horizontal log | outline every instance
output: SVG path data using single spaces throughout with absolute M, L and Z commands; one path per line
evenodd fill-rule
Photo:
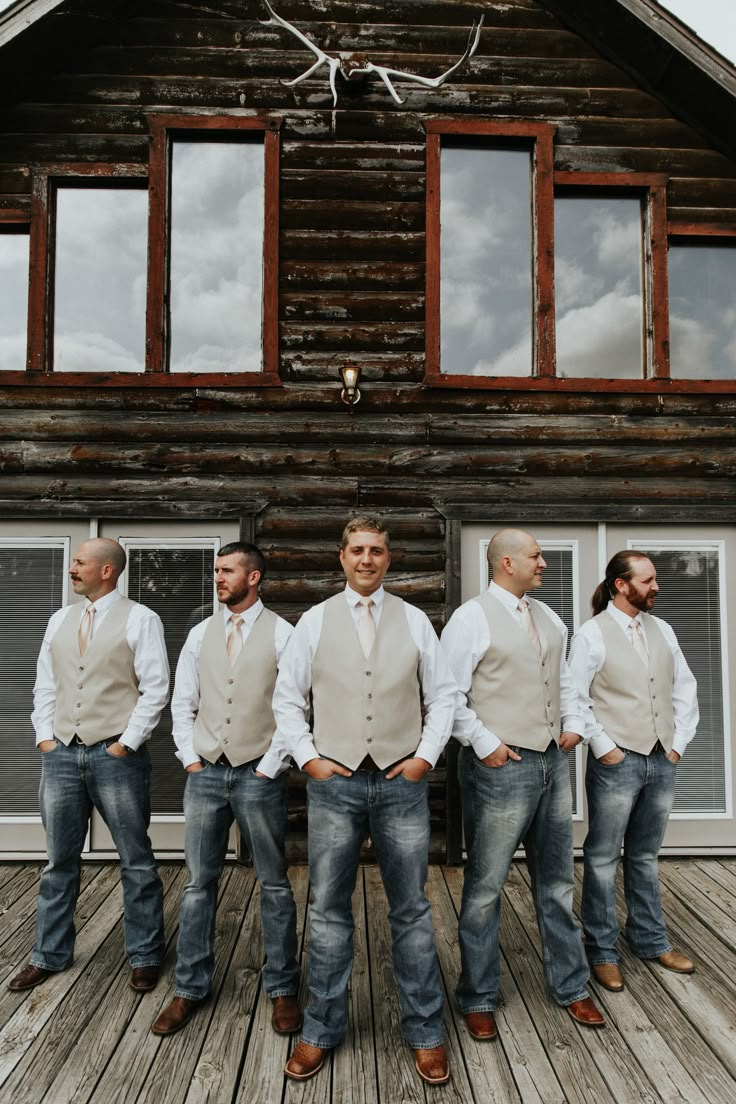
M 634 172 L 669 173 L 681 176 L 736 177 L 736 164 L 715 152 L 707 150 L 675 150 L 671 149 L 555 146 L 555 170 L 560 171 L 603 172 Z
M 668 205 L 668 219 L 672 222 L 677 222 L 690 224 L 695 223 L 701 223 L 706 227 L 710 224 L 723 224 L 732 229 L 736 224 L 736 206 L 730 207 L 679 207 Z
M 148 161 L 149 151 L 149 136 L 120 134 L 97 135 L 64 133 L 55 135 L 0 135 L 0 161 L 36 163 L 43 162 L 75 162 L 94 161 L 144 163 Z
M 507 478 L 518 476 L 560 477 L 584 475 L 661 478 L 685 475 L 709 481 L 732 479 L 736 474 L 736 454 L 731 447 L 673 448 L 628 444 L 594 448 L 514 446 L 442 449 L 413 444 L 367 448 L 362 445 L 307 447 L 272 446 L 231 447 L 159 445 L 135 447 L 122 443 L 5 442 L 0 445 L 0 471 L 4 473 L 53 473 L 62 478 L 67 472 L 139 474 L 230 475 L 254 477 L 247 490 L 253 494 L 264 472 L 272 479 L 316 476 L 361 479 L 369 465 L 372 477 L 389 474 L 462 481 L 486 470 Z
M 310 201 L 358 199 L 384 202 L 423 203 L 425 196 L 425 179 L 423 173 L 392 172 L 344 170 L 318 171 L 286 170 L 281 171 L 281 199 L 288 201 Z
M 668 203 L 673 207 L 736 207 L 736 182 L 733 178 L 725 179 L 719 176 L 718 178 L 701 179 L 673 178 L 668 185 Z
M 559 121 L 555 138 L 556 143 L 560 145 L 600 146 L 686 149 L 708 149 L 708 141 L 694 130 L 678 120 L 669 118 L 621 119 L 603 119 L 595 117 L 579 117 Z
M 396 292 L 389 284 L 383 294 L 351 293 L 343 294 L 334 292 L 328 296 L 320 292 L 283 293 L 280 297 L 280 317 L 290 322 L 302 321 L 323 321 L 358 322 L 371 320 L 424 322 L 424 295 Z
M 706 420 L 595 415 L 585 416 L 559 415 L 551 419 L 544 415 L 468 415 L 374 412 L 347 418 L 342 408 L 316 415 L 272 412 L 267 419 L 260 413 L 229 411 L 212 420 L 192 412 L 147 413 L 142 411 L 94 411 L 6 410 L 0 420 L 0 441 L 13 443 L 39 441 L 49 443 L 72 442 L 133 442 L 142 448 L 168 443 L 206 445 L 276 444 L 280 446 L 308 444 L 314 448 L 342 444 L 358 447 L 418 444 L 441 450 L 445 446 L 465 445 L 468 457 L 485 444 L 497 445 L 583 447 L 590 444 L 676 446 L 733 445 L 736 440 L 736 421 L 731 417 L 710 417 Z M 340 387 L 335 371 L 335 393 Z
M 359 199 L 355 201 L 327 199 L 322 200 L 290 199 L 281 202 L 280 226 L 285 230 L 309 230 L 338 229 L 362 231 L 374 230 L 393 232 L 399 231 L 416 232 L 424 230 L 425 221 L 425 202 L 365 201 Z
M 30 194 L 32 183 L 30 169 L 25 165 L 15 167 L 6 165 L 0 165 L 0 193 L 16 195 Z
M 424 263 L 370 262 L 344 260 L 340 263 L 294 261 L 282 259 L 279 271 L 281 288 L 290 293 L 298 289 L 300 294 L 320 290 L 329 294 L 345 290 L 357 292 L 387 287 L 400 287 L 406 292 L 425 291 L 425 267 Z
M 270 506 L 257 516 L 256 523 L 256 536 L 259 541 L 287 540 L 300 542 L 310 536 L 333 537 L 337 549 L 341 532 L 349 516 L 343 509 L 337 510 L 328 504 L 318 510 L 281 509 Z M 382 516 L 384 523 L 387 527 L 393 544 L 409 540 L 437 541 L 444 538 L 444 520 L 435 510 L 413 513 L 399 508 L 386 511 Z
M 424 144 L 408 144 L 369 142 L 289 141 L 281 142 L 281 164 L 283 170 L 337 170 L 393 172 L 425 172 L 426 157 Z
M 281 345 L 283 349 L 317 349 L 347 352 L 354 350 L 368 351 L 385 349 L 422 351 L 424 343 L 424 328 L 420 325 L 411 326 L 399 323 L 389 323 L 349 326 L 337 324 L 331 326 L 308 323 L 282 323 L 280 327 Z
M 326 262 L 332 261 L 350 264 L 353 257 L 360 257 L 363 263 L 374 261 L 424 263 L 425 243 L 423 233 L 405 232 L 350 230 L 323 230 L 318 236 L 307 230 L 288 230 L 284 228 L 281 234 L 281 254 L 293 262 L 301 260 Z
M 376 352 L 367 354 L 356 352 L 350 355 L 350 363 L 360 368 L 363 388 L 368 381 L 407 383 L 405 382 L 422 382 L 425 372 L 425 362 L 423 353 L 401 352 Z M 297 382 L 316 381 L 328 379 L 337 380 L 339 367 L 346 358 L 335 357 L 326 361 L 324 354 L 296 351 L 282 352 L 281 361 L 281 373 L 284 380 Z

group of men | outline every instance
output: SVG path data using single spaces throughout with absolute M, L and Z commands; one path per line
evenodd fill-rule
M 346 1033 L 354 929 L 351 903 L 363 839 L 372 840 L 387 896 L 402 1030 L 423 1081 L 441 1085 L 450 1077 L 443 1037 L 443 994 L 427 891 L 429 824 L 426 778 L 452 734 L 458 739 L 467 860 L 459 927 L 461 971 L 455 994 L 471 1036 L 492 1040 L 500 991 L 499 917 L 502 890 L 516 849 L 523 841 L 541 937 L 545 976 L 551 995 L 580 1025 L 602 1027 L 605 1021 L 587 990 L 590 975 L 612 992 L 625 987 L 618 960 L 615 875 L 623 844 L 628 943 L 635 954 L 685 974 L 695 967 L 669 943 L 659 900 L 657 857 L 673 799 L 676 764 L 694 734 L 698 718 L 696 685 L 670 626 L 649 614 L 658 590 L 655 567 L 645 554 L 631 550 L 614 555 L 593 598 L 594 617 L 577 632 L 566 660 L 567 628 L 548 606 L 533 598 L 546 566 L 538 541 L 522 530 L 500 530 L 487 547 L 493 580 L 485 593 L 461 605 L 438 639 L 425 614 L 382 588 L 391 559 L 389 537 L 380 519 L 362 515 L 346 524 L 339 556 L 347 580 L 344 590 L 304 613 L 295 628 L 263 606 L 258 592 L 267 567 L 256 545 L 229 543 L 217 555 L 215 581 L 222 608 L 190 631 L 177 665 L 172 713 L 177 755 L 188 774 L 184 799 L 187 882 L 181 901 L 175 995 L 151 1026 L 158 1036 L 180 1031 L 208 995 L 213 971 L 217 888 L 233 820 L 244 835 L 260 885 L 265 959 L 262 976 L 277 1033 L 302 1032 L 284 1070 L 294 1081 L 313 1077 Z M 70 571 L 74 591 L 85 599 L 51 617 L 39 658 L 33 721 L 42 762 L 40 801 L 50 855 L 41 882 L 31 962 L 8 983 L 12 990 L 30 989 L 71 965 L 82 850 L 92 807 L 99 809 L 120 854 L 127 953 L 134 990 L 155 987 L 164 950 L 161 885 L 148 836 L 150 763 L 145 745 L 168 698 L 168 668 L 161 620 L 116 589 L 126 555 L 115 541 L 94 538 L 79 547 Z M 287 771 L 292 761 L 308 775 L 310 914 L 307 1007 L 299 1008 L 296 912 L 285 861 Z M 589 743 L 586 783 L 590 824 L 586 841 L 582 914 L 585 943 L 572 915 L 573 861 L 571 793 L 566 755 L 580 742 Z

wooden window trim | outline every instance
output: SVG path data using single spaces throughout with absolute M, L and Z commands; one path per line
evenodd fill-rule
M 148 382 L 164 380 L 171 386 L 282 386 L 278 368 L 278 257 L 280 119 L 261 116 L 157 115 L 148 116 L 151 141 L 149 184 L 149 245 L 145 374 Z M 264 136 L 264 210 L 263 355 L 261 372 L 205 373 L 169 373 L 167 332 L 168 326 L 168 251 L 167 247 L 170 199 L 170 167 L 169 146 L 172 133 L 184 134 L 204 130 L 216 132 L 261 131 Z
M 515 123 L 479 119 L 438 118 L 427 121 L 426 176 L 426 312 L 425 386 L 485 389 L 502 381 L 507 388 L 521 380 L 554 379 L 555 347 L 553 268 L 554 241 L 552 236 L 553 176 L 553 141 L 557 127 L 541 123 Z M 442 135 L 477 137 L 492 137 L 529 143 L 532 156 L 532 275 L 534 304 L 533 315 L 533 369 L 530 377 L 484 377 L 442 374 L 440 359 L 440 205 L 440 167 Z
M 699 238 L 704 244 L 717 245 L 720 240 L 730 248 L 736 249 L 736 225 L 732 222 L 718 223 L 693 223 L 680 220 L 669 220 L 665 226 L 665 270 L 667 270 L 668 256 L 670 244 L 696 244 Z M 736 392 L 736 378 L 729 380 L 681 380 L 677 378 L 670 381 L 674 384 L 686 383 L 690 385 L 686 390 L 702 392 Z M 666 304 L 668 312 L 667 321 L 669 333 L 669 295 Z

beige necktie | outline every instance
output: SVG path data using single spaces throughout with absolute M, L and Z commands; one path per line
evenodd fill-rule
M 631 642 L 634 649 L 644 665 L 648 667 L 649 661 L 649 657 L 641 626 L 638 620 L 632 620 L 630 624 L 631 636 Z
M 529 603 L 527 599 L 520 599 L 517 607 L 521 614 L 521 623 L 522 627 L 534 645 L 540 658 L 542 653 L 541 644 L 537 630 L 531 617 Z
M 374 604 L 373 598 L 360 598 L 360 603 L 361 608 L 358 623 L 358 636 L 364 656 L 368 657 L 375 641 L 376 627 L 371 610 Z
M 94 606 L 90 604 L 87 608 L 81 620 L 78 632 L 78 638 L 80 654 L 84 655 L 92 637 L 92 633 L 93 619 L 96 611 Z
M 241 615 L 234 614 L 230 616 L 228 627 L 228 632 L 226 644 L 226 650 L 229 657 L 231 666 L 233 667 L 243 647 L 242 637 L 240 629 L 243 619 Z

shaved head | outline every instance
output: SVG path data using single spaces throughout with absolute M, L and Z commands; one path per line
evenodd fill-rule
M 84 554 L 95 560 L 98 564 L 111 566 L 114 570 L 116 579 L 124 571 L 127 560 L 125 551 L 117 541 L 107 538 L 91 538 L 80 547 L 80 552 L 84 549 Z
M 499 531 L 492 537 L 487 549 L 487 558 L 494 574 L 500 569 L 504 557 L 517 557 L 523 549 L 531 543 L 536 543 L 535 539 L 528 532 L 518 529 L 507 528 Z

